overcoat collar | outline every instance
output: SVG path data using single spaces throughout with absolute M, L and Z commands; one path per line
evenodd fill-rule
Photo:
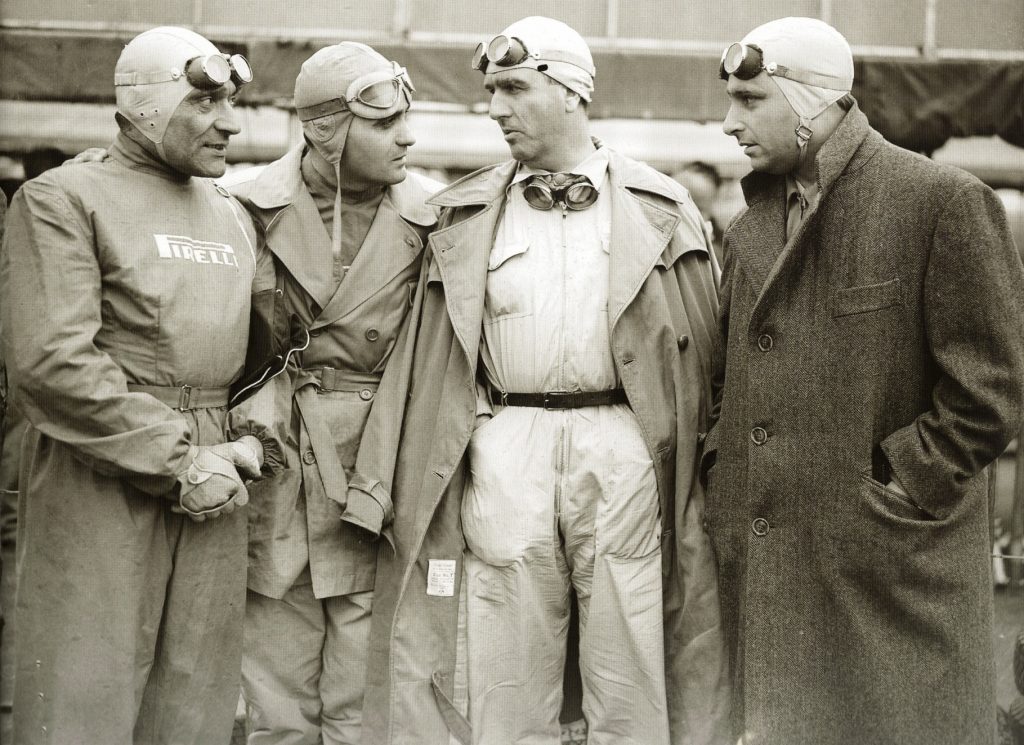
M 750 276 L 759 294 L 759 301 L 766 295 L 784 267 L 809 246 L 803 238 L 821 210 L 828 204 L 829 193 L 839 179 L 860 169 L 877 151 L 882 139 L 871 129 L 865 116 L 855 103 L 816 155 L 816 178 L 820 195 L 814 208 L 805 218 L 799 230 L 787 242 L 785 235 L 786 212 L 785 196 L 786 188 L 785 177 L 755 172 L 745 177 L 741 182 L 748 207 L 730 227 L 729 247 Z
M 248 194 L 254 215 L 264 229 L 268 246 L 322 309 L 330 303 L 334 294 L 332 258 L 330 239 L 315 203 L 301 177 L 301 160 L 306 148 L 300 144 L 278 160 L 266 166 L 254 180 Z M 340 311 L 343 315 L 361 303 L 415 259 L 421 249 L 420 240 L 416 235 L 412 247 L 403 239 L 416 231 L 393 218 L 396 213 L 405 222 L 428 228 L 436 222 L 435 213 L 423 202 L 428 193 L 409 177 L 403 183 L 389 187 L 373 220 L 363 245 L 383 244 L 389 248 L 385 251 L 359 253 L 345 280 L 345 301 L 336 303 L 331 316 Z
M 471 364 L 475 365 L 480 341 L 489 254 L 505 202 L 506 191 L 516 172 L 516 161 L 508 161 L 473 173 L 432 197 L 428 203 L 455 210 L 474 210 L 468 216 L 431 234 L 429 242 L 445 292 L 448 311 L 454 330 Z M 612 329 L 664 251 L 681 219 L 678 212 L 658 203 L 658 198 L 682 204 L 688 200 L 685 190 L 675 182 L 650 169 L 610 151 L 609 156 L 608 181 L 603 188 L 611 190 L 612 208 L 609 278 L 609 318 Z M 681 247 L 680 253 L 687 249 L 706 250 L 705 244 L 695 242 L 693 246 Z

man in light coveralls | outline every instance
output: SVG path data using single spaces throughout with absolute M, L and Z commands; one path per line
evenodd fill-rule
M 360 450 L 357 473 L 391 490 L 395 506 L 395 552 L 380 552 L 364 720 L 364 743 L 448 743 L 449 731 L 462 743 L 557 743 L 571 591 L 578 595 L 583 705 L 591 743 L 721 743 L 728 701 L 713 560 L 701 523 L 703 492 L 694 470 L 700 441 L 709 424 L 711 359 L 716 348 L 716 266 L 696 208 L 681 185 L 591 139 L 587 111 L 596 75 L 591 54 L 581 35 L 557 20 L 531 16 L 480 45 L 473 62 L 490 94 L 490 115 L 500 127 L 514 159 L 465 177 L 429 201 L 442 209 L 437 230 L 432 234 L 409 337 L 395 352 Z M 459 644 L 460 604 L 468 643 Z

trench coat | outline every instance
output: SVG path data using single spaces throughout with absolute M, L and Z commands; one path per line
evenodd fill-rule
M 360 449 L 356 471 L 395 498 L 394 550 L 383 546 L 379 558 L 364 714 L 364 743 L 420 744 L 469 742 L 469 725 L 465 719 L 464 654 L 458 643 L 463 550 L 460 509 L 467 471 L 466 449 L 475 424 L 478 358 L 489 252 L 516 164 L 511 161 L 468 176 L 430 200 L 442 209 L 438 230 L 432 234 L 411 321 L 386 373 Z M 662 515 L 668 688 L 673 694 L 669 715 L 675 743 L 710 743 L 726 729 L 728 695 L 713 564 L 707 535 L 701 529 L 704 490 L 695 475 L 699 447 L 709 422 L 711 365 L 716 346 L 717 270 L 696 211 L 684 189 L 649 168 L 611 152 L 607 188 L 613 189 L 608 321 L 615 364 L 655 465 Z M 451 585 L 437 579 L 447 572 Z
M 337 290 L 332 275 L 330 238 L 301 174 L 302 145 L 249 177 L 234 180 L 229 188 L 251 214 L 260 230 L 261 242 L 274 258 L 276 285 L 252 299 L 262 327 L 271 329 L 275 347 L 284 348 L 292 314 L 311 333 L 308 347 L 292 357 L 297 362 L 241 407 L 264 407 L 271 398 L 274 418 L 285 430 L 285 469 L 250 487 L 248 587 L 268 597 L 281 599 L 308 563 L 315 597 L 324 598 L 373 589 L 380 522 L 391 511 L 389 502 L 379 503 L 366 491 L 354 490 L 348 499 L 349 481 L 363 429 L 381 376 L 413 301 L 427 232 L 436 224 L 436 211 L 424 203 L 443 184 L 414 174 L 387 189 L 352 265 Z
M 719 419 L 709 435 L 702 468 L 710 468 L 707 518 L 719 565 L 723 615 L 736 683 L 735 724 L 748 744 L 991 745 L 995 718 L 986 466 L 1003 450 L 1020 424 L 1024 365 L 1024 275 L 997 196 L 974 177 L 886 143 L 854 106 L 816 156 L 820 199 L 789 242 L 785 242 L 785 177 L 753 173 L 742 182 L 748 206 L 728 229 L 720 322 L 727 349 Z M 897 475 L 909 499 L 884 486 Z

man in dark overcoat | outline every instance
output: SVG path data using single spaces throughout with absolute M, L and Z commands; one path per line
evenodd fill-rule
M 1024 364 L 1024 273 L 997 196 L 971 175 L 890 145 L 874 130 L 849 94 L 854 69 L 848 44 L 838 32 L 818 20 L 787 18 L 760 26 L 724 53 L 721 71 L 731 103 L 723 129 L 741 143 L 755 171 L 742 181 L 747 207 L 727 231 L 720 319 L 726 346 L 724 372 L 719 368 L 718 419 L 706 442 L 702 465 L 709 486 L 706 520 L 719 563 L 723 617 L 735 685 L 734 728 L 746 745 L 915 744 L 992 744 L 995 718 L 986 467 L 1002 452 L 1020 424 Z

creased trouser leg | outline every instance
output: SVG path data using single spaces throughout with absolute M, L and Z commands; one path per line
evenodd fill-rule
M 320 742 L 321 701 L 319 691 L 323 649 L 326 632 L 322 602 L 314 597 L 308 568 L 280 600 L 249 591 L 247 596 L 245 630 L 245 650 L 242 667 L 243 692 L 249 717 L 248 745 L 315 745 Z
M 168 583 L 160 634 L 153 666 L 146 685 L 135 731 L 135 745 L 204 745 L 229 741 L 238 701 L 245 596 L 246 518 L 243 510 L 201 523 L 180 517 L 181 529 L 174 551 L 174 564 Z
M 373 594 L 371 590 L 326 599 L 324 603 L 327 624 L 320 689 L 322 704 L 322 740 L 324 745 L 359 745 L 362 719 L 362 706 L 366 675 L 366 656 L 368 647 Z
M 372 595 L 369 591 L 323 599 L 314 598 L 309 572 L 307 568 L 280 601 L 250 591 L 248 595 L 246 626 L 246 650 L 243 666 L 243 688 L 250 719 L 249 745 L 355 745 L 359 742 Z
M 508 409 L 476 432 L 469 451 L 472 477 L 464 496 L 462 516 L 468 547 L 466 562 L 468 601 L 470 711 L 476 744 L 506 743 L 557 744 L 570 580 L 580 598 L 581 654 L 585 712 L 593 743 L 635 743 L 668 745 L 661 590 L 659 501 L 651 461 L 631 413 L 603 407 L 574 413 L 536 414 Z

